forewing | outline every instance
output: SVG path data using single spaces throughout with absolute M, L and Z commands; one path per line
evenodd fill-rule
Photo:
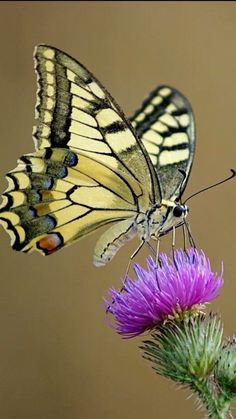
M 46 46 L 37 46 L 35 53 L 36 71 L 38 75 L 38 103 L 36 107 L 36 116 L 39 121 L 34 134 L 36 149 L 48 147 L 67 147 L 76 152 L 82 152 L 112 168 L 117 169 L 122 172 L 128 173 L 142 185 L 143 189 L 142 205 L 148 207 L 150 199 L 158 198 L 156 178 L 150 160 L 142 143 L 136 138 L 130 122 L 126 120 L 123 113 L 114 100 L 97 79 L 82 65 L 66 54 L 54 48 Z
M 168 86 L 161 86 L 152 92 L 139 110 L 134 115 L 131 119 L 132 124 L 135 129 L 138 136 L 143 143 L 150 157 L 156 172 L 159 182 L 162 198 L 165 199 L 178 200 L 181 196 L 184 190 L 191 170 L 195 148 L 195 131 L 193 113 L 190 105 L 188 101 L 180 92 Z
M 141 142 L 136 138 L 130 123 L 126 121 L 122 112 L 99 82 L 81 65 L 69 56 L 54 48 L 42 45 L 37 47 L 35 53 L 36 72 L 38 76 L 38 86 L 36 110 L 37 125 L 34 130 L 36 152 L 22 157 L 18 162 L 18 166 L 6 176 L 10 185 L 3 195 L 3 201 L 0 211 L 0 221 L 11 236 L 13 248 L 27 252 L 36 249 L 48 254 L 90 233 L 100 226 L 111 222 L 135 217 L 141 210 L 146 211 L 158 195 L 158 187 L 150 160 Z

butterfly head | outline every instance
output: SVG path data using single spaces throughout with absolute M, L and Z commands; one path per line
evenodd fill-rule
M 174 203 L 168 203 L 167 209 L 164 217 L 163 218 L 162 224 L 161 228 L 159 232 L 161 235 L 166 233 L 174 227 L 177 227 L 183 224 L 184 220 L 186 217 L 189 211 L 187 206 L 183 204 L 172 202 Z
M 154 238 L 165 234 L 173 228 L 183 224 L 184 220 L 188 213 L 188 208 L 186 205 L 178 203 L 171 201 L 162 201 L 162 205 L 154 209 L 149 218 L 149 227 L 150 235 Z

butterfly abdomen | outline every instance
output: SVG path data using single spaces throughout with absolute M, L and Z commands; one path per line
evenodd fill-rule
M 103 234 L 98 241 L 95 247 L 94 256 L 94 265 L 98 267 L 103 266 L 111 260 L 122 246 L 129 240 L 133 239 L 137 234 L 137 226 L 133 217 L 127 220 L 123 220 L 119 222 L 114 225 Z

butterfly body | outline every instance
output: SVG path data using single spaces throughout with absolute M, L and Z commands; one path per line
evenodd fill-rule
M 125 243 L 138 235 L 141 242 L 148 242 L 152 239 L 156 240 L 167 233 L 174 227 L 182 225 L 187 214 L 188 208 L 184 205 L 180 205 L 170 201 L 165 201 L 160 205 L 155 205 L 145 213 L 140 213 L 133 219 L 118 223 L 118 227 L 122 225 L 122 228 L 117 230 L 117 225 L 104 234 L 98 242 L 95 248 L 94 263 L 97 266 L 103 266 L 111 260 L 120 248 Z M 115 234 L 113 239 L 112 230 Z M 174 215 L 175 211 L 177 215 Z
M 164 234 L 174 227 L 177 227 L 182 224 L 187 214 L 187 207 L 170 201 L 165 201 L 160 204 L 155 205 L 144 214 L 139 214 L 136 221 L 137 229 L 140 239 L 144 241 L 148 241 L 151 239 L 157 239 Z M 177 207 L 180 210 L 176 217 L 176 215 L 173 214 Z
M 190 105 L 184 96 L 176 90 L 167 86 L 161 86 L 154 91 L 130 120 L 126 119 L 122 111 L 100 82 L 82 65 L 65 53 L 55 48 L 40 44 L 35 51 L 35 67 L 38 79 L 38 87 L 36 109 L 37 124 L 33 132 L 36 151 L 21 157 L 16 168 L 7 174 L 9 186 L 2 196 L 3 200 L 0 210 L 0 222 L 9 234 L 13 249 L 25 252 L 36 250 L 47 255 L 91 233 L 99 227 L 113 223 L 101 236 L 95 248 L 94 261 L 95 265 L 103 265 L 108 262 L 125 242 L 138 235 L 141 241 L 148 241 L 152 238 L 157 238 L 182 223 L 187 213 L 187 209 L 180 205 L 180 199 L 185 187 L 191 168 L 194 154 L 195 138 L 193 115 Z

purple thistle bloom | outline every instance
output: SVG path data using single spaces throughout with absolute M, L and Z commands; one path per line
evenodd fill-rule
M 124 337 L 129 338 L 139 335 L 145 331 L 161 324 L 169 318 L 183 317 L 186 312 L 190 314 L 199 311 L 199 306 L 211 301 L 217 297 L 220 289 L 223 284 L 222 274 L 219 276 L 211 270 L 210 260 L 205 256 L 203 251 L 200 252 L 195 249 L 191 248 L 186 251 L 180 250 L 176 250 L 174 254 L 174 261 L 165 254 L 160 254 L 160 265 L 156 265 L 151 255 L 147 259 L 147 271 L 137 264 L 133 266 L 137 277 L 134 281 L 128 277 L 125 283 L 123 293 L 114 289 L 109 289 L 110 301 L 106 301 L 108 312 L 113 315 L 116 323 L 115 326 L 116 331 Z

